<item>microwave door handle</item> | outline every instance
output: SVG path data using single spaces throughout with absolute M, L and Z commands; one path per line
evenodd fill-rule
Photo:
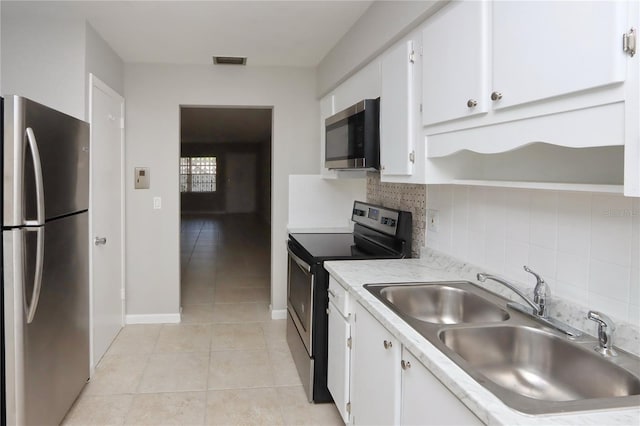
M 30 149 L 33 166 L 35 182 L 36 195 L 37 211 L 35 220 L 27 220 L 25 217 L 24 225 L 29 226 L 40 226 L 44 225 L 45 217 L 44 188 L 42 168 L 40 155 L 37 142 L 33 131 L 31 127 L 27 127 L 25 133 L 26 138 Z M 23 171 L 24 167 L 25 156 L 23 152 Z
M 25 296 L 25 308 L 27 319 L 27 324 L 32 323 L 36 313 L 40 296 L 42 282 L 44 255 L 44 226 L 34 228 L 25 228 L 26 232 L 36 232 L 37 234 L 36 261 L 35 266 L 33 288 L 30 301 L 27 305 L 26 301 L 26 293 Z M 23 244 L 23 250 L 26 245 L 27 244 Z

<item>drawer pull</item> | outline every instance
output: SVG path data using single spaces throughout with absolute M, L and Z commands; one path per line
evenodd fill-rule
M 385 349 L 389 349 L 393 346 L 391 341 L 384 340 L 383 343 L 383 345 Z
M 410 361 L 401 360 L 401 368 L 404 370 L 410 369 L 411 368 L 411 364 Z

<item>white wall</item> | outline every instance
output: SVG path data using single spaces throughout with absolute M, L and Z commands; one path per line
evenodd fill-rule
M 2 61 L 1 66 L 0 93 L 21 95 L 83 120 L 87 118 L 89 73 L 93 73 L 120 94 L 124 94 L 123 63 L 119 57 L 95 31 L 92 27 L 83 20 L 54 18 L 37 14 L 28 2 L 22 3 L 10 3 L 2 2 L 1 6 L 2 12 L 0 19 L 0 41 Z
M 366 179 L 327 179 L 319 175 L 289 175 L 289 201 L 288 226 L 290 230 L 310 228 L 351 228 L 353 224 L 351 220 L 353 204 L 354 200 L 366 201 Z
M 428 208 L 439 210 L 439 232 L 427 231 L 427 246 L 431 247 L 533 287 L 532 277 L 521 269 L 525 264 L 542 274 L 550 286 L 552 295 L 563 297 L 590 309 L 595 309 L 620 320 L 640 325 L 640 199 L 606 194 L 437 185 L 429 185 L 427 201 Z
M 0 0 L 0 96 L 4 93 L 2 90 L 2 0 Z
M 320 62 L 317 69 L 317 91 L 318 97 L 322 97 L 396 41 L 438 10 L 449 1 L 376 1 L 369 8 L 331 51 Z
M 116 53 L 89 24 L 86 24 L 85 68 L 86 84 L 89 84 L 88 76 L 91 72 L 116 92 L 124 96 L 124 64 L 122 60 Z
M 2 83 L 1 94 L 17 94 L 52 107 L 80 119 L 85 119 L 85 23 L 78 20 L 68 20 L 50 19 L 44 16 L 32 15 L 25 15 L 18 4 L 12 4 L 9 8 L 8 3 L 3 2 L 1 19 Z
M 236 106 L 273 106 L 272 223 L 272 308 L 277 311 L 286 309 L 286 253 L 285 248 L 288 205 L 288 174 L 319 173 L 319 136 L 317 131 L 318 103 L 315 99 L 315 75 L 312 69 L 230 67 L 127 64 L 125 68 L 125 90 L 127 97 L 126 121 L 127 143 L 126 155 L 127 183 L 126 195 L 127 207 L 127 314 L 174 314 L 179 312 L 179 199 L 178 186 L 179 130 L 179 105 Z M 133 169 L 136 165 L 150 167 L 151 185 L 149 190 L 133 190 Z M 162 210 L 152 210 L 152 196 L 162 196 Z

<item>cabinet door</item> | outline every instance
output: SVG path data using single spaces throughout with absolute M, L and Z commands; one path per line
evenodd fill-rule
M 626 57 L 622 50 L 622 36 L 625 31 L 625 20 L 628 3 L 620 1 L 587 2 L 575 1 L 499 1 L 493 3 L 492 21 L 493 33 L 493 79 L 491 91 L 502 93 L 502 99 L 493 103 L 495 109 L 556 97 L 621 82 L 625 79 Z
M 407 350 L 403 348 L 402 361 L 402 392 L 401 425 L 418 425 L 422 426 L 435 425 L 441 426 L 450 425 L 481 425 L 482 423 L 473 413 L 434 376 Z
M 452 2 L 428 20 L 422 32 L 423 52 L 423 86 L 422 99 L 423 105 L 422 120 L 424 126 L 488 112 L 489 99 L 487 94 L 488 76 L 487 46 L 488 42 L 488 4 L 484 1 Z
M 414 52 L 413 41 L 406 41 L 393 48 L 382 57 L 381 64 L 380 132 L 380 147 L 381 175 L 412 175 L 414 162 L 409 158 L 414 148 L 414 141 L 413 116 L 415 107 L 413 97 L 413 74 Z
M 327 380 L 328 388 L 333 398 L 337 408 L 345 423 L 349 423 L 349 414 L 347 408 L 349 401 L 350 365 L 350 345 L 348 340 L 350 337 L 350 326 L 346 319 L 342 316 L 334 304 L 330 301 L 328 309 L 328 369 Z
M 356 425 L 386 425 L 399 424 L 400 372 L 400 345 L 395 339 L 368 311 L 358 304 L 355 308 L 355 318 L 353 336 L 352 365 L 352 390 L 351 394 L 352 422 Z
M 376 58 L 363 68 L 337 87 L 334 91 L 334 113 L 337 113 L 364 99 L 374 99 L 380 96 L 380 60 Z

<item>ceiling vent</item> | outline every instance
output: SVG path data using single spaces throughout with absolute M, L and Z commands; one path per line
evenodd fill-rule
M 219 56 L 213 56 L 213 63 L 216 65 L 246 65 L 247 59 L 246 57 L 241 57 Z

